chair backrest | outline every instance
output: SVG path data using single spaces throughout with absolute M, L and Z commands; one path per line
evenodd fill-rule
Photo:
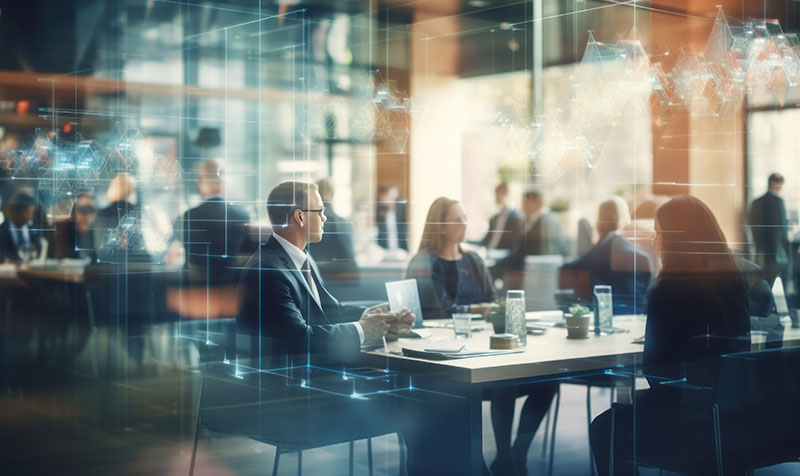
M 725 355 L 720 358 L 720 370 L 715 399 L 719 409 L 723 456 L 727 467 L 755 468 L 800 458 L 800 405 L 800 348 L 781 348 Z
M 555 293 L 558 288 L 558 271 L 564 262 L 564 257 L 560 255 L 530 255 L 525 258 L 524 279 L 524 287 L 526 298 L 526 307 L 528 311 L 549 310 L 557 309 L 558 305 L 555 299 Z

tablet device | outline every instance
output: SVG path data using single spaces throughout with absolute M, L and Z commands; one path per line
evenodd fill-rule
M 405 308 L 409 309 L 416 317 L 413 328 L 423 328 L 423 318 L 416 279 L 408 279 L 406 280 L 388 282 L 385 284 L 390 307 L 390 311 L 395 312 L 400 311 Z

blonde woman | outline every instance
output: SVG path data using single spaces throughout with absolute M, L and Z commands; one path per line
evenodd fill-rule
M 463 250 L 460 244 L 464 241 L 467 224 L 466 212 L 458 201 L 444 197 L 440 197 L 434 201 L 428 212 L 418 252 L 410 262 L 407 272 L 407 277 L 417 279 L 424 319 L 449 317 L 457 305 L 469 305 L 470 311 L 486 316 L 495 305 L 496 293 L 491 282 L 491 275 L 481 258 L 475 253 Z

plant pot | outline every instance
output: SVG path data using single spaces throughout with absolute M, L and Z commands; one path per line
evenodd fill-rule
M 567 338 L 572 339 L 584 339 L 589 338 L 589 328 L 594 317 L 594 312 L 588 312 L 590 313 L 579 316 L 575 316 L 570 313 L 564 313 L 568 333 Z
M 501 308 L 493 311 L 489 315 L 490 319 L 492 323 L 494 332 L 496 334 L 501 334 L 505 333 L 505 309 Z

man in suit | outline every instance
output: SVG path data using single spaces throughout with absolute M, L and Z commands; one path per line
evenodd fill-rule
M 615 314 L 633 314 L 646 312 L 647 294 L 652 275 L 652 268 L 648 256 L 637 248 L 619 232 L 630 222 L 630 215 L 627 203 L 619 196 L 600 203 L 596 228 L 601 240 L 585 254 L 576 260 L 566 264 L 561 269 L 561 273 L 571 273 L 588 272 L 590 289 L 578 291 L 582 299 L 591 299 L 592 286 L 600 284 L 612 286 L 613 310 Z
M 509 271 L 524 272 L 525 257 L 531 255 L 566 254 L 566 249 L 563 234 L 559 223 L 544 206 L 544 201 L 542 193 L 535 189 L 530 189 L 524 194 L 523 209 L 526 217 L 524 234 L 522 239 L 507 257 L 498 262 L 492 269 L 494 277 L 502 277 Z
M 524 227 L 524 223 L 521 215 L 516 211 L 507 206 L 505 202 L 508 195 L 508 184 L 502 183 L 495 187 L 495 195 L 496 203 L 499 208 L 498 212 L 490 218 L 489 229 L 486 235 L 480 243 L 483 246 L 489 249 L 504 249 L 511 250 L 516 246 L 522 235 Z
M 248 256 L 257 248 L 250 237 L 249 223 L 250 219 L 249 215 L 243 208 L 225 201 L 224 196 L 225 191 L 224 168 L 217 160 L 210 159 L 203 162 L 198 169 L 197 180 L 197 187 L 204 200 L 200 205 L 185 212 L 176 224 L 175 230 L 186 253 L 186 261 L 191 280 L 204 282 L 208 281 L 218 284 L 237 284 L 240 271 L 237 267 L 244 263 L 239 261 L 239 256 Z
M 405 202 L 404 200 L 399 199 L 399 192 L 396 186 L 392 185 L 384 185 L 379 188 L 377 199 L 376 223 L 378 228 L 377 241 L 378 245 L 385 249 L 390 250 L 402 249 L 408 252 L 407 222 Z
M 23 192 L 17 192 L 11 198 L 5 209 L 7 216 L 0 226 L 0 262 L 9 261 L 20 262 L 24 259 L 23 253 L 34 253 L 35 255 L 26 258 L 32 258 L 41 254 L 41 231 L 33 229 L 32 224 L 36 207 L 36 203 L 33 197 Z
M 356 273 L 358 270 L 356 265 L 351 223 L 335 213 L 332 207 L 332 202 L 334 194 L 334 189 L 329 179 L 322 179 L 317 182 L 317 186 L 324 205 L 326 218 L 325 225 L 325 234 L 323 240 L 318 243 L 309 244 L 309 251 L 320 268 L 323 275 L 346 273 Z
M 378 306 L 366 310 L 341 305 L 326 289 L 313 258 L 305 252 L 307 245 L 321 241 L 326 218 L 324 206 L 316 185 L 299 182 L 284 182 L 273 188 L 268 197 L 267 211 L 274 229 L 273 234 L 252 256 L 243 271 L 239 286 L 241 305 L 237 321 L 240 330 L 266 338 L 271 348 L 261 352 L 276 355 L 291 354 L 295 355 L 308 354 L 338 361 L 357 355 L 363 342 L 378 342 L 389 332 L 396 333 L 411 326 L 415 317 L 410 313 L 389 313 Z
M 790 252 L 787 234 L 787 222 L 784 201 L 779 195 L 784 182 L 783 176 L 774 172 L 768 179 L 768 192 L 756 200 L 752 204 L 749 216 L 749 221 L 756 252 L 755 261 L 761 268 L 765 279 L 771 287 L 777 276 L 781 276 L 784 283 L 786 283 L 786 273 L 788 269 Z

